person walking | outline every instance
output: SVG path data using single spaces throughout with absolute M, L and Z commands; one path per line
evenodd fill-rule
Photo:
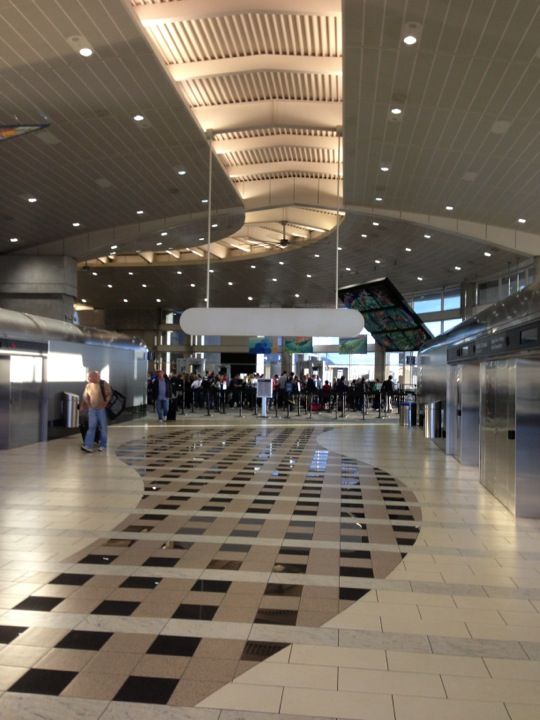
M 99 452 L 105 451 L 107 446 L 107 419 L 106 408 L 112 397 L 112 387 L 105 381 L 100 379 L 100 373 L 94 370 L 89 372 L 88 377 L 88 381 L 83 392 L 82 400 L 80 406 L 81 410 L 88 412 L 88 429 L 85 435 L 83 444 L 81 446 L 82 451 L 92 453 L 93 451 L 97 428 L 99 428 Z
M 166 421 L 169 409 L 169 404 L 172 394 L 172 386 L 168 377 L 162 370 L 158 370 L 155 378 L 152 382 L 152 393 L 159 422 L 164 422 Z

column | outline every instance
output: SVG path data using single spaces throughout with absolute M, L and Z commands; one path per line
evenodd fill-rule
M 73 321 L 73 302 L 77 295 L 77 264 L 75 259 L 65 256 L 49 256 L 3 255 L 0 267 L 0 306 L 13 310 L 71 322 Z
M 375 342 L 375 357 L 374 378 L 377 379 L 377 377 L 381 383 L 385 378 L 386 369 L 385 364 L 385 350 L 382 346 Z

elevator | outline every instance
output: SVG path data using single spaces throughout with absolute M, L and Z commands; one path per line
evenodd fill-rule
M 480 482 L 515 515 L 521 517 L 540 517 L 540 445 L 538 437 L 538 430 L 540 419 L 540 360 L 510 359 L 490 361 L 482 364 L 480 375 Z

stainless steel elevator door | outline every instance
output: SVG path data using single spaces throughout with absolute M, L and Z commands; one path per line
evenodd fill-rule
M 0 355 L 0 449 L 5 449 L 9 447 L 9 414 L 10 392 L 10 376 L 9 372 L 10 364 L 10 357 L 5 355 Z
M 485 364 L 481 371 L 480 464 L 480 479 L 482 484 L 510 510 L 515 513 L 516 466 L 515 459 L 515 406 L 516 362 L 510 361 L 494 361 Z
M 43 390 L 43 360 L 41 356 L 23 358 L 12 355 L 10 359 L 11 363 L 9 393 L 10 391 L 9 414 L 9 447 L 16 447 L 40 441 L 41 431 L 42 396 Z

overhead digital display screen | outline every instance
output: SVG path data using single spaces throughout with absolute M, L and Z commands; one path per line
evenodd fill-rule
M 417 350 L 433 336 L 389 279 L 383 278 L 360 285 L 351 286 L 340 289 L 339 296 L 346 307 L 357 310 L 363 315 L 366 329 L 370 332 L 378 343 L 388 351 L 410 351 Z

